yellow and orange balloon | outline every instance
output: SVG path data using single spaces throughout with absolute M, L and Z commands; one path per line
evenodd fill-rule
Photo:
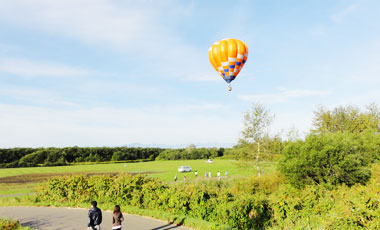
M 243 42 L 237 39 L 232 39 L 224 39 L 220 41 L 215 42 L 209 49 L 208 56 L 209 54 L 209 59 L 213 67 L 228 84 L 228 90 L 231 91 L 230 83 L 234 80 L 241 70 L 245 64 L 247 60 L 248 56 L 248 49 L 247 45 Z

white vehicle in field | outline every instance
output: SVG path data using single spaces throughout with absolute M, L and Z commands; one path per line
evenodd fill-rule
M 207 163 L 213 163 L 213 160 L 212 159 L 208 159 Z
M 191 172 L 192 170 L 193 169 L 189 166 L 179 166 L 178 168 L 178 172 Z

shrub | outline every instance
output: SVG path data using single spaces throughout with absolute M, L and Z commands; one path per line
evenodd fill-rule
M 267 199 L 259 198 L 252 195 L 229 191 L 227 182 L 216 181 L 193 183 L 166 184 L 157 179 L 139 175 L 134 176 L 130 175 L 119 175 L 117 176 L 94 176 L 90 177 L 80 176 L 75 176 L 52 179 L 41 185 L 37 193 L 37 200 L 52 203 L 87 203 L 92 200 L 96 200 L 100 203 L 105 204 L 112 204 L 117 203 L 123 205 L 132 206 L 145 209 L 164 211 L 173 214 L 186 216 L 229 225 L 236 228 L 243 229 L 261 229 L 268 224 L 271 214 Z
M 301 188 L 308 184 L 329 184 L 333 185 L 344 184 L 351 186 L 357 183 L 366 183 L 369 179 L 371 174 L 368 166 L 372 159 L 374 154 L 365 140 L 369 135 L 354 133 L 329 133 L 318 135 L 310 135 L 303 141 L 299 141 L 287 144 L 283 152 L 283 158 L 279 165 L 282 172 L 293 186 Z
M 339 185 L 333 189 L 327 189 L 322 186 L 306 186 L 301 190 L 285 185 L 282 186 L 269 197 L 270 201 L 270 206 L 273 211 L 272 216 L 272 229 L 380 229 L 380 201 L 377 196 L 380 192 L 380 177 L 378 174 L 375 178 L 371 179 L 371 182 L 366 185 L 357 184 L 350 187 L 343 185 Z M 380 167 L 377 167 L 374 172 L 378 171 Z
M 12 220 L 0 218 L 0 229 L 5 230 L 32 230 L 32 229 L 28 227 L 24 227 L 16 220 Z

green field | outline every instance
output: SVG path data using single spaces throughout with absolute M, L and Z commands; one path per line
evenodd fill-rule
M 195 179 L 194 171 L 198 171 L 198 179 L 204 178 L 205 172 L 211 171 L 213 178 L 216 178 L 217 171 L 220 171 L 223 177 L 226 170 L 228 171 L 229 178 L 234 178 L 244 176 L 256 175 L 256 171 L 255 167 L 245 168 L 239 167 L 238 162 L 231 160 L 217 159 L 212 163 L 207 163 L 206 160 L 192 160 L 170 161 L 157 161 L 133 163 L 120 163 L 98 164 L 73 165 L 67 166 L 18 168 L 0 169 L 0 197 L 16 195 L 17 196 L 33 192 L 38 183 L 50 177 L 62 175 L 86 173 L 142 173 L 152 177 L 156 177 L 168 182 L 174 181 L 174 176 L 178 175 L 178 181 L 183 181 L 183 177 L 186 176 L 187 180 L 191 180 Z M 273 162 L 262 162 L 261 165 L 264 169 L 264 174 L 269 173 L 276 169 Z M 178 172 L 178 166 L 191 166 L 194 172 L 182 173 Z

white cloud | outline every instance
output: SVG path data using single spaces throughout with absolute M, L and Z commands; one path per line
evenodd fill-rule
M 347 97 L 341 99 L 338 103 L 331 106 L 329 107 L 335 107 L 341 105 L 355 105 L 363 107 L 363 108 L 373 102 L 379 105 L 380 105 L 380 91 L 376 89 L 377 90 L 372 90 L 368 90 L 367 91 L 360 94 L 354 94 Z
M 320 36 L 324 36 L 328 33 L 326 33 L 326 28 L 323 26 L 317 26 L 319 27 L 311 28 L 309 31 L 309 32 L 311 35 L 319 37 Z
M 245 101 L 256 102 L 261 102 L 267 104 L 272 104 L 289 102 L 289 101 L 301 98 L 308 97 L 321 96 L 325 96 L 329 94 L 330 93 L 326 91 L 314 90 L 305 89 L 303 90 L 290 90 L 282 89 L 281 91 L 277 93 L 267 94 L 239 95 L 238 98 Z
M 358 6 L 358 4 L 352 4 L 330 16 L 331 20 L 336 23 L 340 23 L 349 15 L 357 10 Z
M 225 105 L 220 104 L 206 103 L 201 103 L 203 104 L 199 104 L 169 105 L 164 105 L 148 107 L 144 109 L 145 111 L 158 112 L 164 112 L 166 111 L 172 113 L 182 113 L 186 112 L 203 111 L 219 111 L 228 109 L 229 107 Z
M 207 82 L 214 81 L 218 81 L 222 79 L 219 74 L 215 71 L 212 71 L 213 69 L 208 72 L 203 72 L 195 73 L 190 75 L 185 73 L 183 75 L 183 79 L 187 81 Z
M 28 88 L 19 88 L 21 87 L 15 88 L 10 86 L 6 86 L 8 87 L 0 88 L 0 95 L 4 97 L 5 96 L 10 97 L 17 100 L 22 100 L 20 101 L 31 103 L 52 106 L 77 107 L 80 105 L 77 103 L 75 103 L 68 100 L 62 98 L 58 95 L 57 94 L 50 91 L 32 89 Z
M 69 37 L 78 38 L 87 42 L 111 42 L 119 46 L 133 46 L 130 41 L 140 39 L 145 30 L 148 30 L 147 23 L 151 18 L 147 12 L 139 11 L 130 7 L 123 10 L 112 4 L 108 1 L 100 0 L 58 0 L 54 1 L 36 0 L 12 0 L 10 1 L 2 1 L 0 4 L 0 17 L 18 25 L 59 34 L 63 34 Z
M 9 58 L 0 59 L 0 72 L 8 73 L 9 74 L 22 76 L 29 77 L 74 77 L 88 75 L 93 74 L 88 70 L 83 68 L 75 67 L 70 66 L 61 64 L 45 62 L 41 62 L 33 61 L 25 59 Z
M 194 8 L 194 3 L 188 5 L 174 1 L 130 1 L 126 3 L 101 0 L 57 0 L 53 1 L 35 0 L 10 0 L 0 2 L 0 21 L 56 35 L 63 36 L 96 46 L 106 47 L 125 54 L 136 60 L 143 59 L 142 65 L 146 66 L 145 71 L 152 70 L 155 75 L 198 81 L 213 80 L 211 77 L 199 78 L 213 72 L 213 70 L 207 59 L 207 48 L 200 50 L 180 39 L 175 30 L 174 24 L 186 15 L 191 15 Z M 196 66 L 197 72 L 192 71 Z
M 145 109 L 132 109 L 107 107 L 63 109 L 59 108 L 46 108 L 31 106 L 12 105 L 0 104 L 0 130 L 7 130 L 7 132 L 0 132 L 0 147 L 30 146 L 34 147 L 41 146 L 108 146 L 123 145 L 127 143 L 159 143 L 182 144 L 208 142 L 222 142 L 229 143 L 236 142 L 240 126 L 240 121 L 226 121 L 228 114 L 224 113 L 206 114 L 197 112 L 198 108 L 191 110 L 178 111 L 166 107 L 167 111 L 157 111 Z
M 369 86 L 373 86 L 375 84 L 380 84 L 380 54 L 379 56 L 380 48 L 380 43 L 370 44 L 370 50 L 364 50 L 364 52 L 355 54 L 355 68 L 351 69 L 349 75 L 349 79 L 356 84 L 364 84 Z
M 135 97 L 152 97 L 152 96 L 156 97 L 170 92 L 169 88 L 164 86 L 158 87 L 154 85 L 147 83 L 143 83 L 139 84 L 131 82 L 126 82 L 128 83 L 118 81 L 113 79 L 105 78 L 107 79 L 96 79 L 88 81 L 84 84 L 78 85 L 76 86 L 79 91 L 90 95 L 94 94 L 108 96 L 111 94 L 114 95 L 121 95 L 119 94 L 128 95 L 132 95 Z
M 309 132 L 312 127 L 313 114 L 311 110 L 306 112 L 298 109 L 297 113 L 291 113 L 287 112 L 277 113 L 274 120 L 273 124 L 270 129 L 274 131 L 273 133 L 276 134 L 280 134 L 282 138 L 287 139 L 290 130 L 296 130 L 299 132 L 299 136 L 300 138 L 304 138 Z
M 0 41 L 0 55 L 9 55 L 20 52 L 21 51 L 20 47 L 6 43 L 1 43 Z

